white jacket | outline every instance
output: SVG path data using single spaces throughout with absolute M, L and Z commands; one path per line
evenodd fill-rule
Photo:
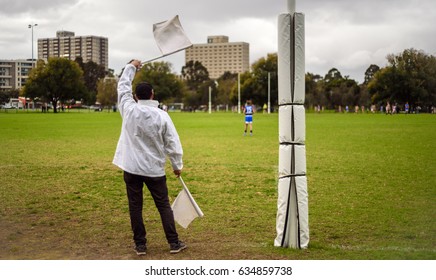
M 117 146 L 113 162 L 117 166 L 123 170 L 133 174 L 151 177 L 159 177 L 165 175 L 165 171 L 166 157 L 168 156 L 172 165 L 173 170 L 182 170 L 183 166 L 182 158 L 183 152 L 179 137 L 172 120 L 166 112 L 158 108 L 158 102 L 154 100 L 140 100 L 136 103 L 132 94 L 132 82 L 136 72 L 135 66 L 128 64 L 125 68 L 123 73 L 118 83 L 118 106 L 122 119 L 122 123 L 121 134 Z

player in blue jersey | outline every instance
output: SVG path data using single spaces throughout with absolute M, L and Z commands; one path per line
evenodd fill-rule
M 246 104 L 243 109 L 245 116 L 245 125 L 244 136 L 246 136 L 248 126 L 250 126 L 250 136 L 252 136 L 252 126 L 254 110 L 254 106 L 252 104 L 251 100 L 248 100 Z

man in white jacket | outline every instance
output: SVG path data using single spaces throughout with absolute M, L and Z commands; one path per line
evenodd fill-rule
M 133 96 L 132 82 L 141 64 L 140 60 L 133 60 L 125 67 L 118 84 L 118 106 L 122 119 L 122 127 L 114 158 L 113 163 L 124 171 L 124 180 L 126 185 L 131 223 L 135 245 L 135 250 L 138 255 L 146 254 L 147 245 L 146 232 L 142 216 L 143 202 L 143 184 L 147 186 L 153 198 L 160 215 L 166 238 L 170 246 L 170 253 L 177 253 L 186 248 L 185 244 L 178 239 L 173 212 L 169 202 L 165 171 L 166 158 L 169 158 L 175 175 L 180 176 L 183 166 L 182 158 L 183 152 L 179 137 L 172 120 L 166 112 L 158 108 L 158 102 L 154 100 L 154 92 L 152 86 L 147 83 L 139 83 L 136 87 L 135 92 L 136 102 Z

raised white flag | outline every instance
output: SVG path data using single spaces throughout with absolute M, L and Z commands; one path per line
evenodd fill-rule
M 198 217 L 203 217 L 204 215 L 202 211 L 197 204 L 188 189 L 181 176 L 179 176 L 179 180 L 181 183 L 183 188 L 182 189 L 174 201 L 172 205 L 172 209 L 174 214 L 174 218 L 176 222 L 184 228 L 187 228 L 194 219 Z
M 187 36 L 179 20 L 178 14 L 176 16 L 169 20 L 154 24 L 153 25 L 153 34 L 157 45 L 162 54 L 162 56 L 143 62 L 145 63 L 161 58 L 188 48 L 192 46 L 191 42 Z

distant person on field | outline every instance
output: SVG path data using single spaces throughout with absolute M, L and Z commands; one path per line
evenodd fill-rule
M 177 253 L 186 248 L 185 244 L 179 240 L 175 224 L 173 212 L 169 202 L 165 171 L 166 157 L 169 157 L 174 173 L 177 177 L 181 174 L 183 166 L 182 159 L 183 152 L 177 131 L 168 113 L 158 108 L 159 102 L 154 100 L 155 95 L 151 84 L 143 82 L 137 85 L 135 91 L 136 103 L 132 89 L 132 82 L 141 64 L 140 60 L 133 60 L 125 67 L 118 84 L 118 105 L 122 120 L 121 134 L 117 146 L 113 163 L 124 171 L 124 179 L 126 186 L 131 224 L 136 254 L 141 255 L 146 254 L 147 244 L 146 231 L 142 217 L 143 201 L 143 185 L 145 184 L 150 192 L 160 215 L 166 238 L 170 246 L 170 253 Z
M 405 113 L 408 114 L 409 112 L 409 106 L 408 102 L 406 102 L 405 107 Z
M 253 121 L 254 107 L 252 104 L 251 100 L 248 100 L 246 104 L 243 109 L 243 111 L 245 115 L 245 125 L 244 136 L 246 136 L 248 125 L 250 128 L 250 136 L 252 136 L 252 125 Z
M 386 114 L 392 114 L 391 109 L 390 103 L 388 102 L 387 101 L 386 108 Z

